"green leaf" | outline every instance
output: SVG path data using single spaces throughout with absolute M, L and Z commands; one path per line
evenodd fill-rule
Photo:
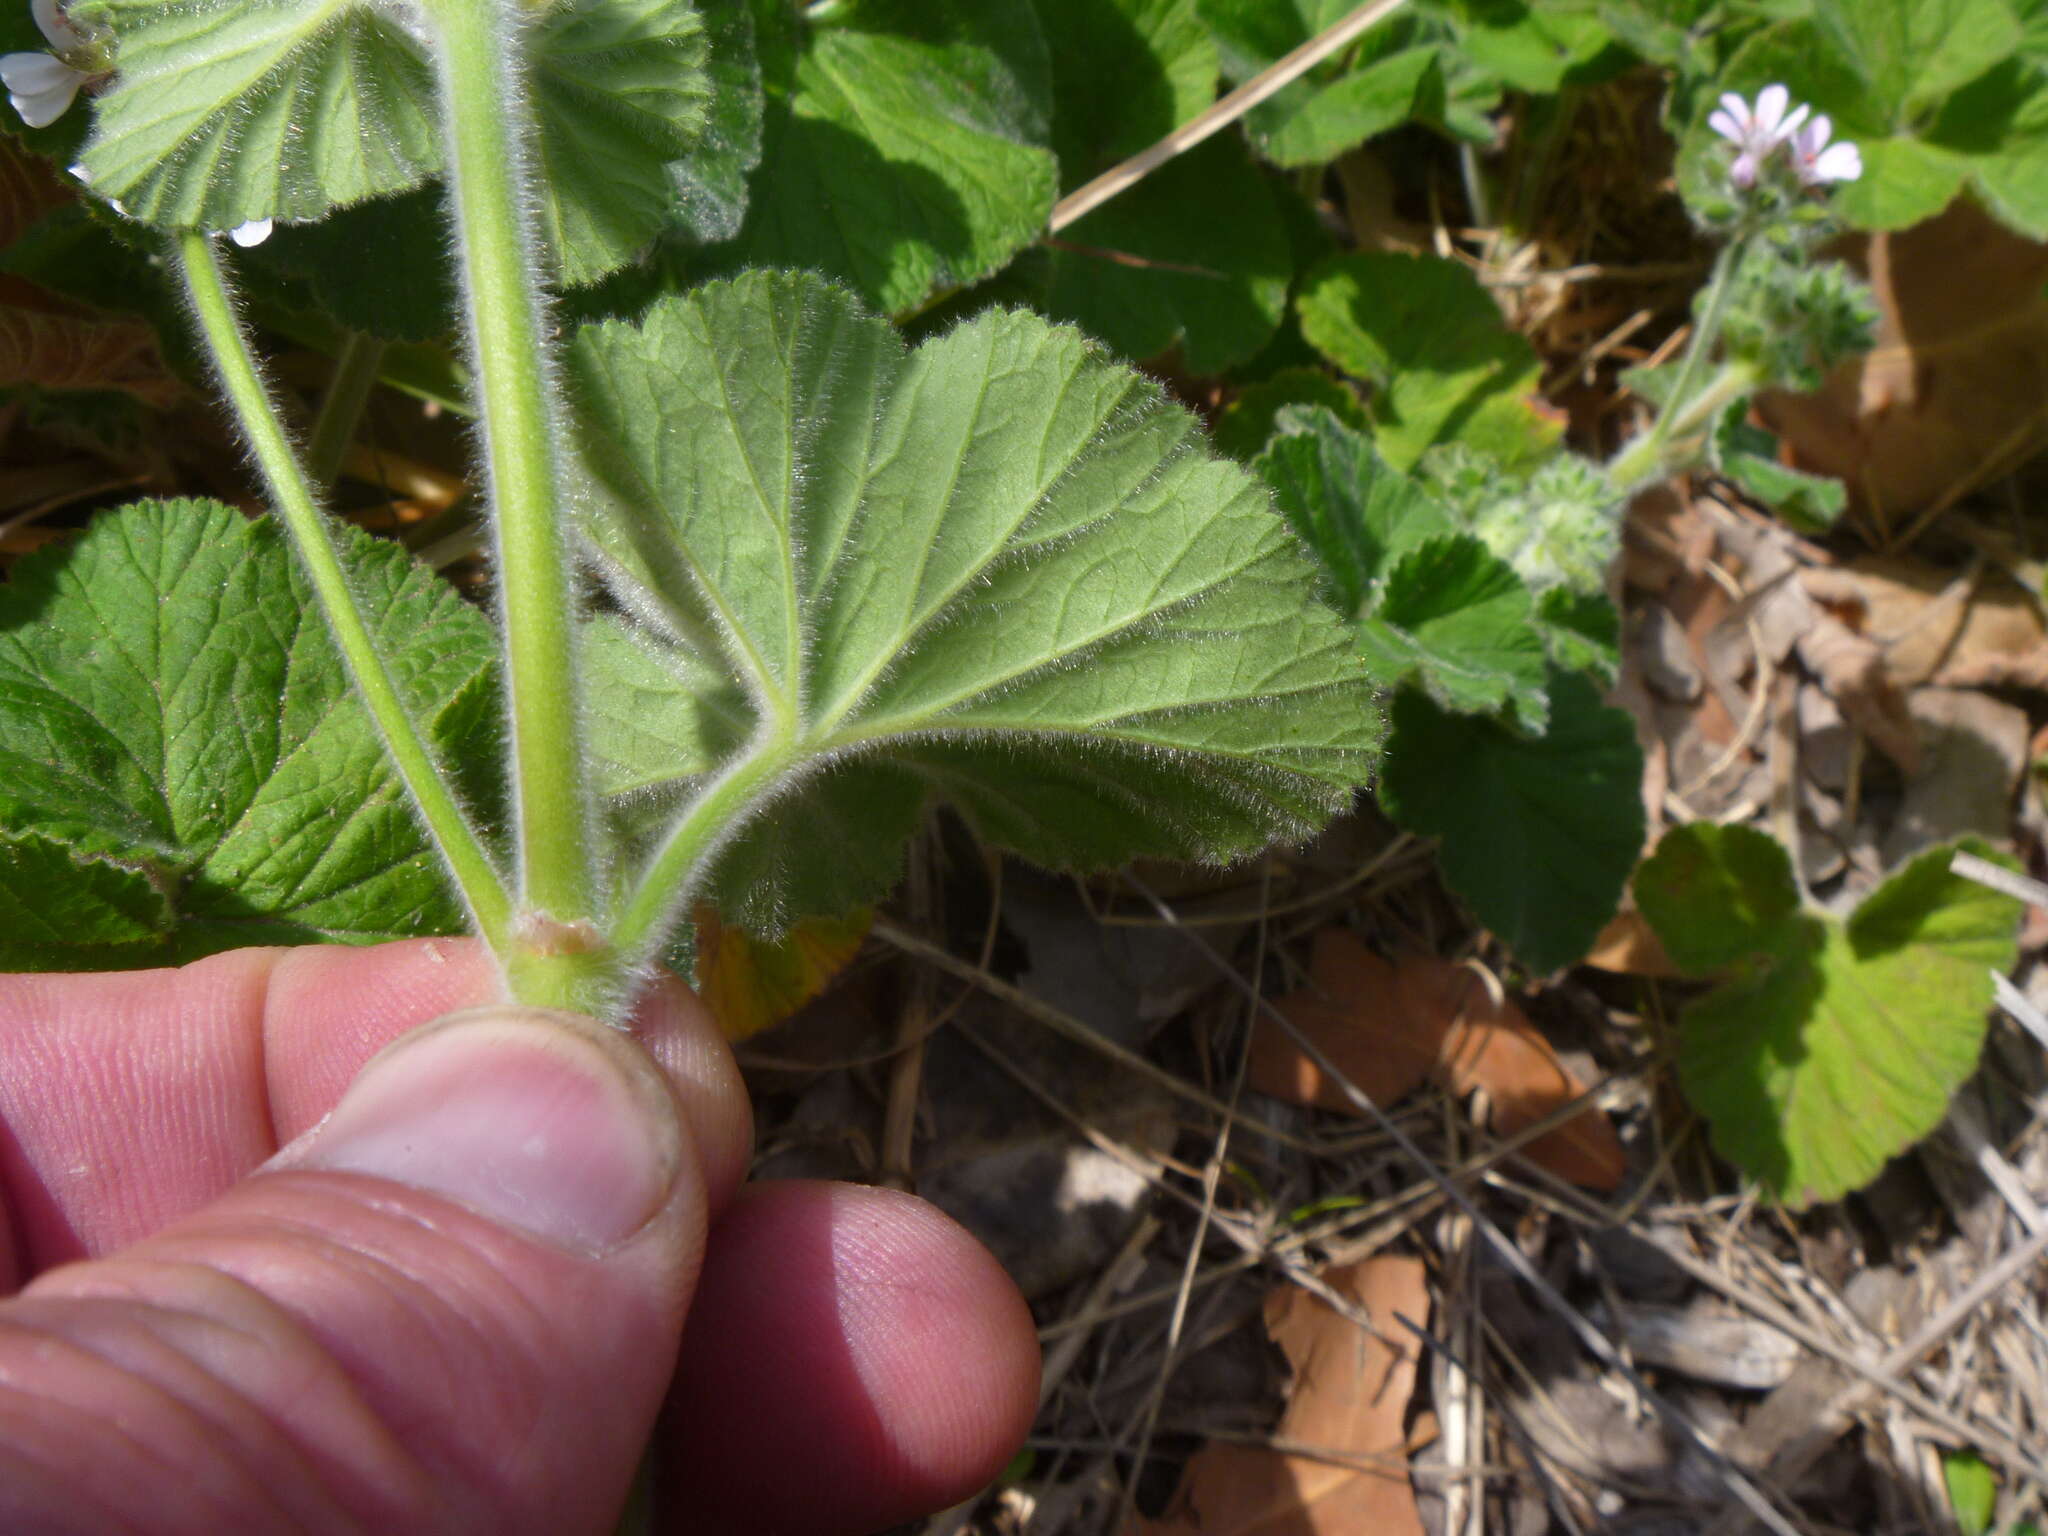
M 1277 506 L 1320 562 L 1338 610 L 1350 618 L 1362 617 L 1377 603 L 1379 582 L 1400 558 L 1431 539 L 1459 531 L 1449 514 L 1417 482 L 1389 466 L 1368 435 L 1352 429 L 1324 407 L 1285 408 L 1276 419 L 1276 434 L 1254 466 L 1274 491 Z
M 1472 536 L 1458 532 L 1448 515 L 1421 488 L 1383 462 L 1369 437 L 1351 430 L 1320 408 L 1291 407 L 1280 414 L 1280 431 L 1255 466 L 1275 491 L 1277 505 L 1324 566 L 1333 606 L 1356 622 L 1360 649 L 1374 675 L 1387 686 L 1413 682 L 1449 710 L 1487 714 L 1511 706 L 1525 728 L 1541 729 L 1547 718 L 1545 649 L 1530 591 L 1512 569 Z
M 556 5 L 545 13 L 532 38 L 532 101 L 540 126 L 540 216 L 558 281 L 570 286 L 588 283 L 628 263 L 671 221 L 678 194 L 669 169 L 698 147 L 710 118 L 712 91 L 705 28 L 690 0 L 601 0 Z
M 771 265 L 811 268 L 845 279 L 878 308 L 895 313 L 923 302 L 936 287 L 964 285 L 998 268 L 1041 231 L 1054 200 L 1057 166 L 1047 144 L 1050 88 L 1046 47 L 1028 0 L 850 0 L 817 21 L 791 15 L 775 0 L 754 0 L 766 101 L 761 169 L 755 176 L 747 218 L 737 239 L 715 249 L 724 266 Z
M 1050 245 L 1050 263 L 1042 306 L 1053 318 L 1072 321 L 1126 358 L 1150 358 L 1179 342 L 1185 369 L 1197 375 L 1213 374 L 1256 353 L 1273 335 L 1284 313 L 1291 270 L 1290 251 L 1264 179 L 1235 138 L 1219 136 L 1165 165 L 1099 210 L 1068 227 Z
M 1192 0 L 1035 0 L 1043 32 L 1058 45 L 1051 50 L 1054 99 L 1052 139 L 1060 164 L 1062 189 L 1070 191 L 1116 162 L 1152 144 L 1197 115 L 1214 100 L 1218 68 L 1217 50 Z
M 1782 82 L 1797 100 L 1830 117 L 1836 138 L 1859 144 L 1864 174 L 1833 191 L 1832 208 L 1857 228 L 1897 230 L 1934 216 L 1963 190 L 1974 190 L 2006 223 L 2037 239 L 2048 235 L 2048 75 L 2039 59 L 2022 55 L 2023 33 L 2010 0 L 1814 0 L 1810 13 L 1764 27 L 1737 49 L 1722 72 L 1720 86 L 1752 95 L 1765 83 Z M 1728 156 L 1706 123 L 1714 93 L 1701 90 L 1694 98 L 1679 157 L 1680 184 L 1690 202 L 1705 207 L 1724 186 Z
M 1126 357 L 1147 359 L 1180 342 L 1186 369 L 1209 374 L 1253 355 L 1271 338 L 1283 314 L 1293 265 L 1272 196 L 1237 135 L 1220 136 L 1171 161 L 1048 243 L 1032 300 L 1055 318 L 1071 320 Z M 1053 135 L 1064 189 L 1071 190 L 1195 116 L 1213 100 L 1217 70 L 1216 50 L 1190 0 L 1035 0 L 1047 37 L 1055 38 Z M 1218 206 L 1233 210 L 1228 219 L 1214 216 Z
M 1566 670 L 1590 672 L 1607 684 L 1614 682 L 1620 671 L 1620 618 L 1615 606 L 1603 593 L 1583 593 L 1559 584 L 1543 590 L 1538 597 L 1537 625 L 1553 664 Z
M 1737 402 L 1722 414 L 1710 441 L 1710 458 L 1714 468 L 1793 527 L 1806 532 L 1825 532 L 1846 508 L 1846 488 L 1840 480 L 1803 471 L 1783 463 L 1778 456 L 1778 437 L 1747 420 L 1748 400 Z
M 81 160 L 96 193 L 120 201 L 136 219 L 163 226 L 224 230 L 258 218 L 311 221 L 338 206 L 409 189 L 437 170 L 441 161 L 431 73 L 421 44 L 391 10 L 353 0 L 198 0 L 169 6 L 161 0 L 93 0 L 80 13 L 111 28 L 117 40 L 117 79 L 95 102 L 96 126 Z
M 1575 5 L 1568 0 L 1461 0 L 1457 8 L 1465 13 L 1460 33 L 1460 54 L 1478 68 L 1515 91 L 1541 95 L 1554 94 L 1567 85 L 1592 85 L 1619 72 L 1632 62 L 1592 3 Z
M 1445 83 L 1439 57 L 1440 26 L 1427 29 L 1426 40 L 1417 46 L 1418 28 L 1407 17 L 1381 22 L 1339 54 L 1252 109 L 1245 122 L 1252 141 L 1264 156 L 1285 167 L 1325 163 L 1370 138 L 1413 119 L 1436 120 L 1445 111 Z M 1243 83 L 1356 9 L 1344 0 L 1199 0 L 1200 11 L 1217 39 L 1224 72 L 1233 83 Z
M 1326 164 L 1369 139 L 1412 121 L 1440 118 L 1444 108 L 1445 86 L 1437 47 L 1425 46 L 1403 49 L 1340 78 L 1303 102 L 1299 109 L 1270 128 L 1261 139 L 1261 150 L 1276 164 L 1287 168 Z
M 1534 625 L 1534 599 L 1514 571 L 1470 534 L 1434 539 L 1407 554 L 1388 574 L 1380 604 L 1360 628 L 1362 647 L 1375 674 L 1390 682 L 1413 678 L 1444 708 L 1461 713 L 1490 713 L 1511 706 L 1521 727 L 1540 732 L 1549 720 L 1545 688 L 1547 660 L 1542 638 Z
M 1557 441 L 1558 428 L 1537 416 L 1531 403 L 1542 369 L 1529 341 L 1506 327 L 1497 306 L 1468 267 L 1444 258 L 1381 253 L 1339 256 L 1306 277 L 1297 303 L 1305 337 L 1341 368 L 1375 385 L 1370 407 L 1381 452 L 1394 467 L 1406 470 L 1433 444 L 1460 441 L 1509 465 L 1533 460 Z
M 1997 1481 L 1989 1465 L 1973 1453 L 1957 1452 L 1943 1458 L 1944 1480 L 1960 1536 L 1985 1536 L 1993 1527 L 1996 1507 Z
M 1328 410 L 1344 425 L 1362 434 L 1370 427 L 1361 401 L 1352 390 L 1319 368 L 1289 367 L 1246 387 L 1219 417 L 1211 437 L 1216 448 L 1228 456 L 1245 462 L 1258 456 L 1273 437 L 1280 412 L 1288 406 L 1317 406 Z
M 1441 839 L 1439 862 L 1449 885 L 1530 970 L 1547 972 L 1581 959 L 1614 911 L 1643 843 L 1645 822 L 1640 799 L 1642 759 L 1628 714 L 1602 705 L 1595 685 L 1582 674 L 1552 673 L 1549 689 L 1551 720 L 1545 736 L 1529 738 L 1487 717 L 1451 715 L 1417 692 L 1396 695 L 1380 798 L 1391 817 L 1406 829 Z
M 1843 922 L 1802 908 L 1789 857 L 1772 839 L 1748 828 L 1698 824 L 1672 829 L 1636 878 L 1637 901 L 1676 962 L 1686 968 L 1723 976 L 1722 985 L 1685 1009 L 1677 1065 L 1688 1096 L 1708 1121 L 1717 1150 L 1780 1198 L 1799 1206 L 1836 1198 L 1874 1179 L 1884 1164 L 1937 1127 L 1953 1093 L 1975 1067 L 1992 998 L 1991 972 L 2012 966 L 2019 907 L 2011 898 L 1949 873 L 1950 847 L 1923 854 L 1895 873 Z
M 1667 836 L 1635 880 L 1639 908 L 1659 934 L 1672 961 L 1683 971 L 1706 974 L 1771 947 L 1776 934 L 1795 918 L 1800 904 L 1789 855 L 1777 839 L 1748 827 L 1699 824 Z
M 82 162 L 96 192 L 119 200 L 133 217 L 163 226 L 226 229 L 251 219 L 314 222 L 343 207 L 413 189 L 443 168 L 427 45 L 393 8 L 367 0 L 93 0 L 91 9 L 117 36 L 119 75 L 96 105 L 97 127 Z M 744 17 L 726 15 L 740 0 L 716 0 L 724 58 L 713 74 L 705 23 L 690 0 L 563 0 L 547 8 L 526 36 L 543 187 L 538 210 L 557 280 L 585 284 L 626 264 L 671 226 L 725 235 L 738 225 L 732 199 L 755 150 L 747 130 L 759 117 Z M 385 203 L 321 242 L 307 241 L 282 261 L 349 296 L 366 282 L 435 284 L 421 273 L 443 265 L 440 228 L 418 228 L 422 199 Z M 418 318 L 365 325 L 358 302 L 346 318 L 360 329 L 411 340 L 431 333 Z
M 101 517 L 78 541 L 21 560 L 0 599 L 0 829 L 12 870 L 50 869 L 45 890 L 27 889 L 48 922 L 75 913 L 83 943 L 117 946 L 123 964 L 159 964 L 246 944 L 326 939 L 361 942 L 460 929 L 464 920 L 386 762 L 381 741 L 355 701 L 310 595 L 275 528 L 209 502 L 141 503 Z M 352 534 L 346 548 L 359 591 L 408 703 L 446 753 L 489 745 L 494 720 L 489 681 L 495 647 L 483 616 L 395 547 Z M 75 871 L 59 885 L 60 851 Z M 37 965 L 66 963 L 53 949 Z
M 0 834 L 0 968 L 8 971 L 118 969 L 146 965 L 161 953 L 174 925 L 174 915 L 165 894 L 143 870 L 84 855 L 58 841 L 31 834 L 17 837 Z
M 712 96 L 702 133 L 688 154 L 667 167 L 672 187 L 669 235 L 692 244 L 708 244 L 732 239 L 741 229 L 748 199 L 748 181 L 761 157 L 764 102 L 749 0 L 697 0 L 712 48 L 706 69 Z
M 635 828 L 651 804 L 686 804 L 722 773 L 775 772 L 720 876 L 721 909 L 756 927 L 876 895 L 901 863 L 901 839 L 928 797 L 946 797 L 991 841 L 1058 865 L 1105 865 L 1139 853 L 1229 858 L 1310 828 L 1343 804 L 1369 769 L 1380 729 L 1371 691 L 1339 621 L 1312 598 L 1313 575 L 1256 480 L 1204 453 L 1198 425 L 1144 378 L 1109 363 L 1080 335 L 1027 314 L 991 312 L 913 351 L 842 291 L 811 276 L 758 273 L 657 303 L 639 327 L 610 322 L 581 332 L 569 359 L 594 488 L 588 530 L 635 630 L 627 667 L 613 665 L 618 647 L 592 647 L 593 709 L 675 737 L 668 783 L 656 783 L 658 749 L 634 747 L 634 773 L 603 781 Z M 680 702 L 709 670 L 747 718 L 742 747 L 707 773 L 704 718 Z M 648 708 L 647 657 L 675 672 L 672 705 Z

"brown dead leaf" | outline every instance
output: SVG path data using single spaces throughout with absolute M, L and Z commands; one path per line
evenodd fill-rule
M 1338 1070 L 1377 1105 L 1390 1105 L 1423 1083 L 1442 1052 L 1442 1028 L 1402 1018 L 1395 969 L 1344 927 L 1327 927 L 1316 934 L 1310 968 L 1311 987 L 1275 1000 L 1275 1007 L 1321 1048 Z M 1356 1112 L 1351 1098 L 1281 1030 L 1269 1024 L 1254 1033 L 1246 1081 L 1256 1090 L 1290 1102 L 1342 1112 Z
M 1587 1092 L 1511 998 L 1495 990 L 1472 968 L 1433 957 L 1411 957 L 1398 967 L 1400 989 L 1414 1014 L 1444 1021 L 1443 1046 L 1433 1078 L 1459 1098 L 1483 1089 L 1493 1132 L 1504 1137 L 1514 1135 Z M 1562 1179 L 1608 1192 L 1618 1187 L 1626 1172 L 1626 1157 L 1603 1111 L 1589 1107 L 1522 1148 L 1524 1156 Z
M 1875 513 L 1881 527 L 1897 527 L 1905 516 L 2007 471 L 2048 441 L 2048 386 L 2048 247 L 2008 231 L 1967 200 L 1958 200 L 1942 216 L 1905 231 L 1846 241 L 1840 254 L 1868 272 L 1881 311 L 1873 352 L 1837 367 L 1818 395 L 1765 394 L 1760 411 L 1800 467 L 1845 479 L 1857 501 Z
M 1331 927 L 1317 933 L 1311 964 L 1312 987 L 1276 1000 L 1275 1006 L 1327 1056 L 1335 1067 L 1376 1104 L 1386 1107 L 1428 1079 L 1460 1098 L 1483 1089 L 1492 1129 L 1509 1137 L 1587 1092 L 1511 999 L 1493 995 L 1476 971 L 1433 957 L 1413 957 L 1391 966 L 1346 929 Z M 1625 1157 L 1606 1115 L 1590 1107 L 1524 1147 L 1522 1154 L 1562 1179 L 1605 1191 L 1617 1188 L 1625 1172 Z M 1268 1027 L 1256 1032 L 1247 1077 L 1254 1089 L 1296 1103 L 1355 1114 L 1349 1095 L 1280 1030 Z
M 0 386 L 33 385 L 46 390 L 112 390 L 128 393 L 147 405 L 163 407 L 175 401 L 184 391 L 159 354 L 155 331 L 143 321 L 100 316 L 16 277 L 0 274 Z
M 1654 931 L 1640 912 L 1631 910 L 1618 913 L 1603 929 L 1583 963 L 1608 972 L 1662 979 L 1674 978 L 1679 975 Z
M 873 912 L 864 907 L 841 919 L 807 918 L 776 940 L 765 940 L 724 924 L 713 907 L 700 903 L 695 912 L 697 940 L 697 991 L 728 1040 L 742 1041 L 793 1015 L 822 991 L 854 959 L 872 924 Z
M 1295 1380 L 1275 1439 L 1317 1448 L 1350 1464 L 1237 1443 L 1210 1443 L 1193 1458 L 1166 1517 L 1132 1527 L 1137 1536 L 1421 1536 L 1423 1528 L 1408 1471 L 1404 1421 L 1416 1384 L 1420 1343 L 1398 1319 L 1426 1322 L 1429 1306 L 1424 1265 L 1417 1259 L 1380 1255 L 1324 1274 L 1331 1287 L 1363 1308 L 1374 1326 L 1370 1332 L 1300 1287 L 1285 1283 L 1267 1296 L 1267 1332 L 1289 1359 Z

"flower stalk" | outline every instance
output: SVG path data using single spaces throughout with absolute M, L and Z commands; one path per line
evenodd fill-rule
M 279 418 L 234 313 L 231 293 L 211 236 L 189 230 L 176 237 L 175 254 L 189 302 L 217 374 L 256 457 L 273 504 L 292 539 L 355 688 L 384 739 L 394 765 L 439 850 L 481 936 L 502 953 L 510 935 L 513 904 L 500 873 L 455 794 L 432 749 L 407 710 L 361 610 L 308 481 Z
M 533 214 L 533 177 L 520 67 L 521 8 L 511 0 L 428 0 L 444 111 L 451 208 L 470 325 L 471 358 L 493 528 L 510 725 L 511 786 L 520 912 L 506 966 L 522 1000 L 592 1011 L 608 987 L 607 947 L 597 936 L 594 834 L 583 759 L 572 592 L 546 330 L 539 234 Z

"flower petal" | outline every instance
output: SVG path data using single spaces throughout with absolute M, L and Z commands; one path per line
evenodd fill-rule
M 1767 134 L 1776 134 L 1790 104 L 1789 88 L 1781 84 L 1774 83 L 1764 87 L 1756 97 L 1755 120 L 1758 127 Z
M 1860 178 L 1863 169 L 1859 148 L 1852 142 L 1844 141 L 1828 148 L 1817 157 L 1812 168 L 1812 179 L 1817 182 L 1828 183 L 1852 181 Z

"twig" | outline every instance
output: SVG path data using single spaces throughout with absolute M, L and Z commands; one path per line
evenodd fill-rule
M 1162 165 L 1231 124 L 1405 4 L 1407 0 L 1372 0 L 1226 95 L 1195 118 L 1060 200 L 1050 213 L 1048 231 L 1055 234 L 1123 192 Z
M 1197 949 L 1231 984 L 1243 990 L 1268 1018 L 1278 1021 L 1298 1047 L 1437 1184 L 1444 1195 L 1467 1216 L 1505 1264 L 1568 1328 L 1594 1357 L 1624 1377 L 1673 1432 L 1708 1464 L 1737 1501 L 1779 1536 L 1796 1536 L 1794 1529 L 1739 1468 L 1680 1411 L 1659 1395 L 1621 1355 L 1610 1341 L 1558 1292 L 1521 1251 L 1455 1182 L 1434 1164 L 1388 1114 L 1350 1081 L 1320 1047 L 1295 1026 L 1196 935 L 1189 934 Z M 1173 914 L 1166 904 L 1139 884 L 1139 889 L 1170 923 Z

